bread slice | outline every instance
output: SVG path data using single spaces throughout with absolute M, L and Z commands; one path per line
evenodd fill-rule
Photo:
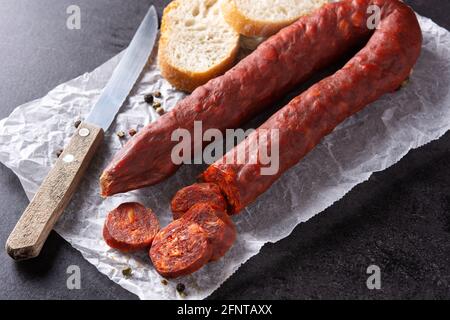
M 189 92 L 213 78 L 223 73 L 231 67 L 235 61 L 239 47 L 239 34 L 227 24 L 222 14 L 220 0 L 174 0 L 164 10 L 161 28 L 161 36 L 159 42 L 158 62 L 163 76 L 177 89 Z
M 331 2 L 331 0 L 224 0 L 222 7 L 225 19 L 237 32 L 248 37 L 267 37 L 273 35 L 286 26 L 292 23 L 302 16 L 307 14 L 319 8 L 326 3 Z

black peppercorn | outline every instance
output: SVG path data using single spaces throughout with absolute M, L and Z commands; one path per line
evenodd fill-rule
M 182 283 L 178 283 L 176 287 L 176 290 L 180 293 L 184 292 L 185 290 L 186 289 L 184 284 Z
M 165 110 L 161 107 L 160 107 L 156 109 L 156 111 L 159 115 L 163 116 L 161 115 L 165 114 Z
M 144 97 L 144 101 L 149 104 L 152 104 L 154 100 L 154 98 L 152 94 L 146 94 Z

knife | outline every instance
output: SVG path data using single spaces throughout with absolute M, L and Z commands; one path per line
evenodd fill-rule
M 104 132 L 108 129 L 141 73 L 153 49 L 156 39 L 158 27 L 158 16 L 153 5 L 148 11 L 120 62 L 116 68 L 97 102 L 84 122 L 80 124 L 69 142 L 24 212 L 6 242 L 6 251 L 14 260 L 24 260 L 38 256 L 50 232 L 58 219 L 68 204 L 97 149 L 104 139 Z

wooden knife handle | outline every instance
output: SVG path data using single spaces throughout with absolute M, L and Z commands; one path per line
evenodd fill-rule
M 104 134 L 103 129 L 88 123 L 83 122 L 79 126 L 76 132 L 60 156 L 19 220 L 6 242 L 6 248 L 7 252 L 13 259 L 20 260 L 28 259 L 38 256 L 50 232 L 58 219 L 68 204 L 84 174 L 95 152 L 102 141 Z

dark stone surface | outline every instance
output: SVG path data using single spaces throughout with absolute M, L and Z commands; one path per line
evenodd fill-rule
M 253 298 L 257 299 L 340 298 L 379 299 L 402 298 L 450 298 L 450 133 L 441 139 L 412 152 L 390 169 L 376 174 L 367 182 L 357 187 L 335 205 L 306 223 L 299 225 L 289 237 L 277 243 L 265 246 L 259 254 L 248 262 L 210 297 L 214 299 Z M 167 1 L 77 0 L 0 0 L 0 98 L 0 118 L 6 117 L 16 106 L 40 97 L 57 85 L 93 69 L 126 47 L 150 3 L 155 3 L 159 12 Z M 0 299 L 132 299 L 137 298 L 109 280 L 86 261 L 53 231 L 41 255 L 36 260 L 15 263 L 0 249 Z M 27 200 L 18 180 L 10 170 L 0 164 L 0 204 L 2 219 L 0 226 L 0 243 L 4 244 L 9 233 L 27 204 Z M 445 28 L 450 29 L 450 2 L 446 0 L 413 0 L 408 2 L 421 14 L 429 17 Z M 366 286 L 366 269 L 371 263 L 380 266 L 382 273 L 382 291 L 369 291 Z M 82 16 L 82 30 L 71 31 L 66 28 L 66 8 L 72 4 L 80 5 Z M 68 265 L 80 265 L 82 276 L 82 290 L 68 290 L 66 286 Z

